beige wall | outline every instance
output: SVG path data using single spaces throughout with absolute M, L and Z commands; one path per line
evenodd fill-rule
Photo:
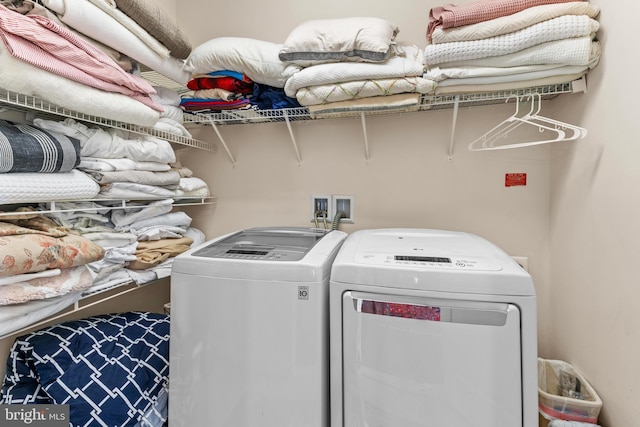
M 552 355 L 570 361 L 582 370 L 604 401 L 602 419 L 609 426 L 640 426 L 640 370 L 637 365 L 640 358 L 640 288 L 635 267 L 640 251 L 640 170 L 637 161 L 640 157 L 640 133 L 632 85 L 640 62 L 634 52 L 635 39 L 629 39 L 629 31 L 638 25 L 634 18 L 640 10 L 636 1 L 624 0 L 612 4 L 596 0 L 602 11 L 599 20 L 603 29 L 598 33 L 603 43 L 603 56 L 600 64 L 591 75 L 588 95 L 583 103 L 574 105 L 569 98 L 560 100 L 556 107 L 569 117 L 575 117 L 588 127 L 590 133 L 584 143 L 554 148 L 552 152 L 550 244 L 552 254 L 549 347 Z
M 564 359 L 579 368 L 605 402 L 599 422 L 606 427 L 638 425 L 640 421 L 640 372 L 634 362 L 640 358 L 640 334 L 635 314 L 640 311 L 640 290 L 631 272 L 640 246 L 636 244 L 640 219 L 638 149 L 632 103 L 628 98 L 638 61 L 629 46 L 629 30 L 639 6 L 629 0 L 616 3 L 616 11 L 596 0 L 604 10 L 600 17 L 604 53 L 602 63 L 590 74 L 588 94 L 566 95 L 543 104 L 543 114 L 589 128 L 588 136 L 579 142 L 495 152 L 468 152 L 466 145 L 512 112 L 511 106 L 493 106 L 461 109 L 456 131 L 454 160 L 449 162 L 446 153 L 450 135 L 451 111 L 445 111 L 367 118 L 371 158 L 365 159 L 361 123 L 356 119 L 336 119 L 292 124 L 303 162 L 298 164 L 285 124 L 222 127 L 221 132 L 238 162 L 234 167 L 221 148 L 213 155 L 190 151 L 181 151 L 181 159 L 208 182 L 219 203 L 214 208 L 196 208 L 190 212 L 209 238 L 241 228 L 262 225 L 309 225 L 309 198 L 311 194 L 345 194 L 355 196 L 356 224 L 340 226 L 346 231 L 377 227 L 427 227 L 470 231 L 492 240 L 513 255 L 527 256 L 538 295 L 539 352 L 542 357 Z M 428 10 L 440 2 L 405 0 L 400 8 L 389 2 L 342 1 L 308 2 L 284 1 L 243 3 L 242 11 L 203 0 L 191 0 L 177 8 L 177 21 L 195 45 L 219 36 L 244 36 L 281 43 L 296 24 L 309 19 L 370 15 L 388 19 L 400 27 L 399 41 L 424 47 Z M 504 188 L 504 174 L 521 171 L 528 174 L 527 187 Z M 212 129 L 203 128 L 194 132 L 199 139 L 218 141 Z

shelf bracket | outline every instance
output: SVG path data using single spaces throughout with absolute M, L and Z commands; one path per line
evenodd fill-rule
M 283 111 L 284 115 L 284 117 L 290 136 L 296 155 L 298 162 L 299 166 L 302 162 L 301 157 L 297 142 L 293 133 L 288 113 L 285 108 Z
M 365 148 L 365 157 L 368 162 L 370 158 L 370 154 L 366 124 L 366 120 L 364 111 L 360 113 L 361 117 L 361 120 L 363 132 Z
M 457 119 L 459 108 L 459 104 L 460 96 L 456 95 L 454 100 L 453 109 L 453 113 L 451 131 L 449 146 L 448 151 L 448 160 L 451 161 L 453 160 L 454 141 L 456 125 L 457 123 Z
M 234 167 L 236 166 L 236 161 L 234 157 L 230 151 L 215 122 L 213 119 L 209 119 L 209 121 L 211 125 L 218 137 Z

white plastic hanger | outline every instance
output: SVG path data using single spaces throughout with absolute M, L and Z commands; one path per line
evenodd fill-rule
M 541 109 L 541 95 L 538 93 L 529 95 L 533 101 L 534 97 L 537 98 L 538 107 L 535 113 L 529 116 L 529 120 L 534 122 L 538 121 L 550 124 L 555 126 L 564 131 L 568 130 L 572 130 L 573 134 L 565 139 L 566 141 L 580 139 L 584 138 L 587 134 L 587 129 L 574 125 L 570 124 L 546 117 L 540 116 L 539 113 Z
M 531 107 L 530 111 L 522 116 L 518 116 L 521 98 L 516 95 L 512 95 L 506 98 L 505 102 L 514 97 L 516 98 L 516 110 L 513 114 L 493 128 L 469 144 L 469 151 L 476 151 L 506 149 L 524 147 L 544 144 L 554 142 L 575 140 L 586 136 L 586 129 L 556 120 L 544 117 L 539 115 L 541 107 L 541 95 L 536 93 L 523 96 L 531 99 Z M 496 142 L 506 139 L 510 132 L 523 125 L 528 125 L 536 127 L 542 134 L 546 131 L 551 132 L 552 138 L 548 139 L 497 145 Z M 566 135 L 565 130 L 571 130 L 574 132 L 569 136 Z M 538 104 L 536 109 L 535 103 L 536 99 Z

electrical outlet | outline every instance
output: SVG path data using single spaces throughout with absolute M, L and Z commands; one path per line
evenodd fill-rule
M 524 270 L 528 272 L 529 271 L 528 258 L 529 257 L 516 256 L 512 256 L 512 257 Z
M 355 221 L 355 211 L 354 196 L 334 195 L 332 201 L 332 209 L 331 220 L 336 217 L 339 212 L 342 214 L 340 221 L 345 223 L 349 223 L 353 224 Z
M 332 195 L 311 195 L 310 208 L 310 221 L 315 222 L 332 221 L 329 217 L 332 213 Z

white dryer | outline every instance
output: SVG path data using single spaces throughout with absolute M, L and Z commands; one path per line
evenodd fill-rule
M 538 425 L 537 402 L 537 367 L 536 300 L 531 276 L 509 256 L 493 244 L 475 235 L 459 232 L 422 229 L 357 230 L 346 239 L 332 267 L 330 290 L 331 378 L 331 427 L 534 427 Z
M 174 260 L 171 279 L 171 320 L 169 425 L 173 427 L 225 426 L 236 427 L 325 427 L 329 426 L 329 347 L 328 290 L 331 265 L 346 236 L 345 232 L 310 228 L 281 227 L 248 229 L 217 238 L 180 255 Z

